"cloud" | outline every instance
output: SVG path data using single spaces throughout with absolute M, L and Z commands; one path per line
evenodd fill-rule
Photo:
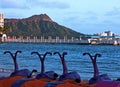
M 14 11 L 9 11 L 5 12 L 4 18 L 11 18 L 9 19 L 13 18 L 17 19 L 16 18 L 20 19 L 18 18 L 24 18 L 25 15 L 21 13 L 23 12 L 20 13 L 17 13 Z
M 120 8 L 112 8 L 114 9 L 110 11 L 105 14 L 105 16 L 119 16 L 120 14 Z
M 26 1 L 31 3 L 31 5 L 36 6 L 40 6 L 44 8 L 51 8 L 49 9 L 53 8 L 54 10 L 54 8 L 61 9 L 66 9 L 70 7 L 69 4 L 60 2 L 58 1 L 44 1 L 36 0 L 35 2 L 32 0 L 28 0 Z
M 118 26 L 117 24 L 120 24 L 120 9 L 118 8 L 113 8 L 113 9 L 105 14 L 104 17 L 103 23 L 105 23 L 113 25 L 117 25 Z
M 62 20 L 67 22 L 64 24 L 68 24 L 73 25 L 74 23 L 74 26 L 84 25 L 91 24 L 95 24 L 101 22 L 101 19 L 100 21 L 98 15 L 92 12 L 88 12 L 86 13 L 76 14 L 70 15 L 63 19 L 65 20 Z
M 59 2 L 55 1 L 57 2 L 41 2 L 41 6 L 48 8 L 55 8 L 64 9 L 69 8 L 69 5 L 64 3 Z
M 16 9 L 14 8 L 19 9 L 27 9 L 29 8 L 25 5 L 26 4 L 22 2 L 22 3 L 17 0 L 1 0 L 0 7 L 0 8 L 5 9 L 9 9 L 13 8 Z
M 108 17 L 103 15 L 99 15 L 92 12 L 86 12 L 88 13 L 79 14 L 81 15 L 73 14 L 68 16 L 67 15 L 65 19 L 64 17 L 63 23 L 64 22 L 63 24 L 68 27 L 79 32 L 83 33 L 87 33 L 89 30 L 89 34 L 98 33 L 104 32 L 105 31 L 110 30 L 116 33 L 116 30 L 119 29 L 120 25 L 120 23 L 118 19 L 116 17 L 116 19 L 114 18 L 113 20 L 113 17 Z

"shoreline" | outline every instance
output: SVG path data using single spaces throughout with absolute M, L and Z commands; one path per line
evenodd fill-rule
M 62 44 L 75 45 L 105 45 L 105 46 L 109 45 L 107 46 L 111 45 L 116 46 L 120 46 L 120 44 L 114 44 L 102 43 L 98 44 L 86 43 L 69 43 L 65 42 L 61 43 L 57 42 L 18 42 L 20 41 L 16 42 L 12 42 L 6 41 L 8 42 L 0 42 L 0 44 L 9 43 L 18 43 L 31 44 Z

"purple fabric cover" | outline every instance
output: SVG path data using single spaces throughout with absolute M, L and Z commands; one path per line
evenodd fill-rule
M 46 71 L 48 72 L 38 74 L 36 77 L 36 79 L 47 78 L 54 80 L 58 77 L 58 75 L 53 71 Z M 56 74 L 56 76 L 54 75 Z
M 97 82 L 104 81 L 112 81 L 111 78 L 109 78 L 107 74 L 103 74 L 101 75 L 95 76 L 88 81 L 90 82 L 88 83 L 93 84 Z
M 60 81 L 67 79 L 71 79 L 76 81 L 77 80 L 81 81 L 80 76 L 77 72 L 69 72 L 71 73 L 67 73 L 63 75 L 62 74 L 59 78 L 59 82 Z
M 53 71 L 48 71 L 44 73 L 49 77 L 49 78 L 54 80 L 57 79 L 58 75 L 58 74 Z
M 95 87 L 120 87 L 120 82 L 118 81 L 100 81 L 102 82 L 97 82 Z
M 31 72 L 32 71 L 30 71 L 27 69 L 21 69 L 23 70 L 19 70 L 15 72 L 13 72 L 10 76 L 10 77 L 15 76 L 29 76 Z

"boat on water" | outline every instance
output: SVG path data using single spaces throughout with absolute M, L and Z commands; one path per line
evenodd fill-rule
M 0 80 L 0 87 L 120 87 L 120 83 L 119 79 L 115 81 L 116 80 L 113 80 L 106 74 L 99 75 L 99 71 L 97 65 L 97 57 L 101 57 L 101 54 L 95 54 L 94 56 L 89 53 L 83 53 L 84 56 L 87 55 L 89 56 L 92 61 L 92 62 L 94 69 L 94 74 L 92 78 L 88 81 L 86 81 L 82 80 L 80 76 L 76 71 L 74 72 L 69 72 L 65 59 L 65 57 L 67 54 L 67 52 L 63 52 L 63 53 L 58 52 L 50 53 L 52 52 L 47 52 L 43 54 L 41 54 L 38 52 L 31 52 L 31 54 L 35 54 L 39 57 L 41 65 L 41 71 L 40 73 L 35 70 L 29 71 L 31 70 L 25 69 L 19 70 L 18 64 L 17 61 L 17 55 L 21 53 L 23 51 L 17 51 L 14 53 L 13 53 L 9 51 L 5 51 L 4 54 L 10 54 L 13 60 L 14 64 L 14 70 L 10 75 L 10 76 L 5 77 L 1 77 Z M 44 66 L 45 59 L 48 55 L 51 56 L 58 55 L 62 63 L 63 68 L 63 72 L 60 76 L 56 73 L 53 71 L 46 71 L 45 73 L 45 64 Z

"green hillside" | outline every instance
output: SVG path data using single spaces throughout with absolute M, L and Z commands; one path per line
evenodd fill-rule
M 7 33 L 7 35 L 14 36 L 31 36 L 31 37 L 35 36 L 39 37 L 44 36 L 46 39 L 49 35 L 50 36 L 53 38 L 55 38 L 57 36 L 61 38 L 65 38 L 63 37 L 66 36 L 69 38 L 74 37 L 78 38 L 82 35 L 84 35 L 84 34 L 77 32 L 71 29 L 58 24 L 59 23 L 54 22 L 49 16 L 45 14 L 40 14 L 42 15 L 35 15 L 28 18 L 20 19 L 5 19 L 5 26 L 10 28 L 10 32 Z

